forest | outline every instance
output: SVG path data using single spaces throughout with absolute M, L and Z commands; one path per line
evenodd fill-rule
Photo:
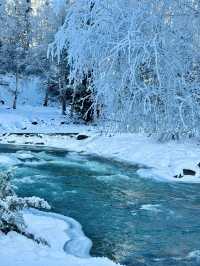
M 66 113 L 66 108 L 70 105 L 72 113 L 77 111 L 81 117 L 87 121 L 98 121 L 109 126 L 113 131 L 144 132 L 160 135 L 164 139 L 195 136 L 199 136 L 199 41 L 199 1 L 119 1 L 98 1 L 82 0 L 73 2 L 38 0 L 11 1 L 2 0 L 1 5 L 0 66 L 1 74 L 12 73 L 16 79 L 16 85 L 13 91 L 13 99 L 12 108 L 17 109 L 17 98 L 20 91 L 19 79 L 31 75 L 39 76 L 43 81 L 43 87 L 46 91 L 42 105 L 46 106 L 53 97 L 62 107 L 62 113 Z
M 31 0 L 0 0 L 0 247 L 0 266 L 196 266 L 200 265 L 200 251 L 199 247 L 200 231 L 199 211 L 200 197 L 200 26 L 200 1 L 194 0 Z

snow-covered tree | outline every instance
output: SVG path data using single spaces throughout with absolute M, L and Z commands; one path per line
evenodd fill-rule
M 59 13 L 54 12 L 52 0 L 18 0 L 14 1 L 8 0 L 0 0 L 0 13 L 1 11 L 0 22 L 1 29 L 0 36 L 0 70 L 5 73 L 8 72 L 15 74 L 16 78 L 16 86 L 12 89 L 14 97 L 13 104 L 13 108 L 15 109 L 17 105 L 17 97 L 20 92 L 20 78 L 26 75 L 36 75 L 41 76 L 43 80 L 49 80 L 51 73 L 50 69 L 52 63 L 47 60 L 47 52 L 48 44 L 52 42 L 55 33 L 63 22 L 65 15 L 65 11 L 64 7 Z
M 31 1 L 27 0 L 5 1 L 3 0 L 4 14 L 4 18 L 0 21 L 1 31 L 1 35 L 2 45 L 4 49 L 2 55 L 6 64 L 4 66 L 5 70 L 14 72 L 16 77 L 16 86 L 14 92 L 13 108 L 16 109 L 17 102 L 17 98 L 19 91 L 19 76 L 24 70 L 26 66 L 26 60 L 28 55 L 28 51 L 30 47 L 32 41 L 31 40 L 32 33 L 31 32 L 31 14 L 32 10 L 31 5 Z
M 11 231 L 15 231 L 29 238 L 30 238 L 39 243 L 40 242 L 47 244 L 45 240 L 36 237 L 32 234 L 27 231 L 27 227 L 24 220 L 23 215 L 23 210 L 28 208 L 47 209 L 51 209 L 48 203 L 42 199 L 37 197 L 26 197 L 22 198 L 17 196 L 11 186 L 10 182 L 11 174 L 10 172 L 6 173 L 1 172 L 0 175 L 0 231 L 6 234 Z
M 113 1 L 105 0 L 76 0 L 71 3 L 63 26 L 56 35 L 54 44 L 50 48 L 53 55 L 60 57 L 64 48 L 68 50 L 68 63 L 70 67 L 70 80 L 77 84 L 90 73 L 90 85 L 93 91 L 94 98 L 94 106 L 98 112 L 100 107 L 103 116 L 108 121 L 118 130 L 144 131 L 174 137 L 178 135 L 199 135 L 200 129 L 200 117 L 199 92 L 200 70 L 199 29 L 199 1 L 185 1 L 165 0 L 159 1 L 117 0 Z

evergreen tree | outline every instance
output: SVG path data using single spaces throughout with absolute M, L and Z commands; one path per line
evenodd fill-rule
M 41 242 L 47 244 L 45 240 L 38 238 L 26 231 L 27 227 L 24 220 L 23 215 L 23 210 L 29 208 L 46 209 L 50 209 L 49 204 L 44 200 L 37 197 L 28 197 L 22 198 L 17 196 L 11 186 L 10 182 L 11 174 L 10 172 L 6 173 L 1 172 L 0 175 L 0 231 L 6 234 L 11 231 L 14 231 L 23 235 L 39 243 Z

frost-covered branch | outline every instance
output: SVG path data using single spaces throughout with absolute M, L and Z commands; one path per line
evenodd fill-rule
M 24 220 L 23 215 L 23 210 L 29 208 L 45 209 L 50 210 L 50 205 L 46 201 L 40 198 L 36 197 L 26 197 L 22 198 L 17 196 L 13 190 L 11 186 L 10 181 L 11 173 L 0 173 L 0 229 L 3 233 L 7 233 L 11 231 L 15 231 L 32 239 L 37 242 L 41 242 L 47 244 L 46 240 L 36 238 L 33 234 L 28 233 L 26 230 L 27 227 Z
M 67 48 L 68 54 L 68 63 L 70 67 L 70 80 L 78 84 L 87 73 L 91 73 L 91 85 L 97 109 L 102 106 L 102 116 L 111 121 L 121 121 L 115 124 L 115 130 L 144 131 L 152 133 L 171 135 L 199 135 L 200 129 L 200 109 L 199 100 L 200 70 L 199 27 L 200 17 L 196 14 L 200 11 L 199 1 L 170 1 L 166 0 L 160 1 L 117 0 L 113 1 L 101 0 L 76 0 L 70 6 L 63 26 L 56 35 L 55 40 L 50 50 L 52 56 L 61 56 L 62 50 Z

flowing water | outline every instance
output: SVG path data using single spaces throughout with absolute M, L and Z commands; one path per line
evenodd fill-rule
M 85 156 L 80 154 L 57 150 L 9 146 L 1 145 L 0 150 L 0 168 L 4 170 L 14 166 L 14 177 L 12 181 L 17 193 L 21 196 L 39 196 L 47 199 L 52 206 L 52 211 L 74 218 L 82 224 L 84 232 L 93 242 L 92 255 L 99 256 L 105 256 L 129 266 L 166 266 L 196 266 L 200 265 L 200 184 L 177 184 L 160 182 L 148 179 L 143 179 L 136 174 L 137 166 L 132 166 L 98 158 Z

